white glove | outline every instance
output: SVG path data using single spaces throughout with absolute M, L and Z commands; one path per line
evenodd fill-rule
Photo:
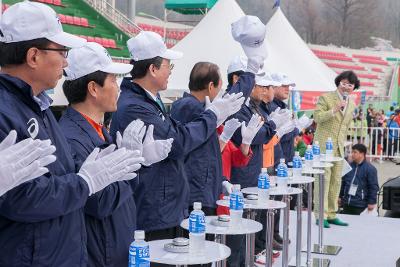
M 223 189 L 223 193 L 229 195 L 231 194 L 233 190 L 233 186 L 230 182 L 226 181 L 223 181 L 222 183 Z
M 243 120 L 241 129 L 242 137 L 242 143 L 246 145 L 251 145 L 252 141 L 262 126 L 263 126 L 264 122 L 260 116 L 256 114 L 253 114 L 247 126 L 247 128 L 244 121 Z
M 276 136 L 277 134 L 278 138 L 282 138 L 284 135 L 293 131 L 295 127 L 295 124 L 293 120 L 289 120 L 281 126 L 276 130 Z
M 247 66 L 247 72 L 252 72 L 250 73 L 256 74 L 258 73 L 260 69 L 262 69 L 264 65 L 265 57 L 263 56 L 253 56 L 249 58 L 248 57 Z
M 143 143 L 143 151 L 142 156 L 144 157 L 144 161 L 143 165 L 148 166 L 163 160 L 166 158 L 171 150 L 174 139 L 170 138 L 165 140 L 154 140 L 153 132 L 154 130 L 154 125 L 149 125 L 147 131 L 145 139 Z
M 12 130 L 9 134 L 0 144 L 0 196 L 7 192 L 9 190 L 25 182 L 43 175 L 49 171 L 45 166 L 49 165 L 56 160 L 56 156 L 52 155 L 57 149 L 51 145 L 51 141 L 47 140 L 43 141 L 38 139 L 36 140 L 29 138 L 15 144 L 17 136 L 16 130 Z
M 87 182 L 89 189 L 89 196 L 103 189 L 107 186 L 114 182 L 133 179 L 137 176 L 134 172 L 140 168 L 144 160 L 140 155 L 140 151 L 132 151 L 122 148 L 112 152 L 111 153 L 108 149 L 106 155 L 100 153 L 100 148 L 95 148 L 82 165 L 79 171 L 78 175 L 82 177 Z
M 136 119 L 129 124 L 124 131 L 122 137 L 119 131 L 116 134 L 116 143 L 119 149 L 120 148 L 125 147 L 126 149 L 131 150 L 138 150 L 142 155 L 143 147 L 143 138 L 145 134 L 146 130 L 146 127 L 144 123 L 140 119 Z
M 272 120 L 276 126 L 276 128 L 278 128 L 282 126 L 284 124 L 292 119 L 292 115 L 290 111 L 286 109 L 282 110 L 279 108 L 278 107 L 275 111 L 270 114 L 270 120 Z
M 229 116 L 234 114 L 240 110 L 245 99 L 242 92 L 233 94 L 227 94 L 222 97 L 223 92 L 220 92 L 214 100 L 210 103 L 209 97 L 207 95 L 205 99 L 207 109 L 213 111 L 217 118 L 217 127 L 219 127 Z
M 234 118 L 225 122 L 223 131 L 219 138 L 219 139 L 225 143 L 227 143 L 231 138 L 235 132 L 240 126 L 241 124 L 238 119 Z
M 299 131 L 303 130 L 303 129 L 307 128 L 313 123 L 313 119 L 308 118 L 306 115 L 303 115 L 301 118 L 295 121 L 296 127 Z

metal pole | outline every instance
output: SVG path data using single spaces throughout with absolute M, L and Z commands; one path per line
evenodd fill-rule
M 224 244 L 225 246 L 226 242 L 226 238 L 225 235 L 219 234 L 215 234 L 215 241 L 220 244 Z M 226 259 L 224 259 L 224 260 L 216 262 L 215 265 L 217 267 L 226 267 Z
M 323 234 L 324 214 L 324 175 L 320 173 L 319 178 L 319 222 L 319 252 L 322 253 L 323 247 Z
M 301 193 L 297 195 L 297 219 L 296 234 L 297 232 L 296 239 L 296 267 L 301 267 L 301 254 L 302 234 L 302 193 Z
M 312 193 L 313 187 L 312 183 L 309 183 L 308 186 L 308 190 L 307 209 L 307 265 L 308 267 L 311 263 L 311 236 L 312 212 Z
M 253 267 L 254 265 L 254 261 L 255 255 L 254 257 L 255 247 L 255 235 L 254 233 L 252 234 L 246 234 L 246 246 L 245 265 L 247 267 Z M 248 219 L 255 220 L 256 214 L 255 210 L 249 209 L 247 213 L 247 217 Z
M 266 260 L 265 267 L 272 267 L 272 260 L 273 244 L 274 224 L 274 222 L 275 210 L 271 209 L 268 209 L 267 212 L 266 217 L 267 215 L 266 228 Z
M 290 196 L 288 195 L 284 195 L 283 198 L 284 203 L 285 201 L 286 206 L 284 210 L 283 223 L 283 244 L 282 267 L 287 267 L 288 265 L 288 257 L 289 229 L 289 218 L 290 200 L 289 202 Z

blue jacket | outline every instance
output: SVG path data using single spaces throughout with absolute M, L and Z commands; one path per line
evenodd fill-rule
M 371 164 L 365 160 L 361 164 L 357 164 L 354 162 L 351 163 L 352 170 L 344 176 L 343 175 L 340 195 L 343 204 L 356 207 L 365 208 L 370 204 L 376 204 L 377 200 L 377 195 L 379 187 L 376 168 Z M 349 195 L 349 191 L 351 184 L 357 185 L 356 195 L 354 196 Z
M 189 184 L 190 191 L 189 204 L 191 205 L 195 202 L 201 202 L 204 207 L 216 207 L 216 203 L 222 190 L 222 181 L 224 180 L 222 174 L 222 164 L 221 153 L 217 131 L 216 128 L 214 132 L 207 140 L 207 141 L 188 154 L 185 159 L 185 169 Z M 188 123 L 199 117 L 204 111 L 204 103 L 199 101 L 193 96 L 185 92 L 182 98 L 173 103 L 171 111 L 171 117 L 182 123 Z
M 252 73 L 248 72 L 244 72 L 244 73 L 240 75 L 239 79 L 236 83 L 231 86 L 228 86 L 226 91 L 230 93 L 230 94 L 242 92 L 243 93 L 243 97 L 247 98 L 250 97 L 252 91 L 255 85 L 255 75 Z
M 293 131 L 283 136 L 282 137 L 279 142 L 274 148 L 274 164 L 276 168 L 279 163 L 281 158 L 285 158 L 286 165 L 288 162 L 292 162 L 294 155 L 295 150 L 294 145 L 294 138 L 300 133 L 296 127 Z M 266 105 L 264 104 L 261 105 L 262 110 L 269 115 L 279 107 L 284 110 L 288 106 L 282 101 L 274 98 L 274 100 Z
M 0 266 L 66 266 L 86 266 L 87 262 L 86 241 L 86 233 L 83 208 L 89 195 L 89 188 L 85 181 L 77 174 L 69 146 L 61 130 L 50 109 L 41 110 L 40 106 L 34 101 L 31 87 L 21 80 L 4 74 L 0 74 L 0 140 L 4 139 L 11 129 L 15 129 L 18 134 L 18 141 L 33 136 L 40 140 L 50 139 L 57 149 L 55 153 L 57 160 L 48 166 L 49 173 L 19 186 L 7 192 L 2 198 L 2 203 L 0 207 Z
M 111 184 L 101 191 L 96 193 L 89 197 L 85 207 L 85 217 L 87 233 L 87 247 L 89 258 L 89 266 L 128 266 L 128 251 L 130 243 L 133 241 L 134 232 L 136 225 L 136 208 L 132 190 L 129 182 L 122 181 Z M 103 133 L 105 140 L 101 139 L 96 131 L 81 114 L 71 107 L 69 107 L 59 121 L 60 126 L 70 145 L 77 169 L 78 170 L 95 147 L 105 148 L 114 142 L 105 128 L 103 128 Z
M 117 131 L 122 132 L 132 120 L 140 119 L 147 125 L 154 124 L 154 135 L 155 139 L 161 139 L 174 138 L 171 151 L 166 159 L 147 167 L 142 167 L 139 172 L 139 184 L 134 192 L 137 209 L 137 228 L 147 231 L 151 231 L 165 229 L 178 226 L 184 218 L 188 216 L 189 194 L 189 188 L 187 178 L 184 169 L 184 159 L 187 154 L 201 145 L 215 132 L 216 126 L 216 115 L 211 111 L 207 111 L 193 121 L 185 124 L 183 124 L 171 118 L 168 114 L 164 113 L 160 106 L 137 84 L 125 78 L 121 85 L 121 94 L 118 101 L 118 110 L 113 115 L 111 126 L 111 133 L 113 137 Z
M 271 121 L 265 121 L 263 127 L 259 130 L 257 134 L 252 141 L 251 148 L 253 155 L 249 162 L 247 166 L 243 167 L 232 167 L 231 183 L 236 184 L 241 184 L 241 188 L 252 187 L 257 186 L 258 181 L 258 177 L 261 171 L 262 163 L 263 145 L 269 142 L 275 134 L 274 129 L 275 131 L 276 125 Z M 250 101 L 249 105 L 244 105 L 239 112 L 234 115 L 235 118 L 239 119 L 239 121 L 245 121 L 246 125 L 250 120 L 253 114 L 258 114 L 262 116 L 262 113 L 259 107 L 259 104 L 252 101 Z M 242 140 L 241 131 L 239 130 L 234 133 L 232 140 L 236 146 L 240 146 Z

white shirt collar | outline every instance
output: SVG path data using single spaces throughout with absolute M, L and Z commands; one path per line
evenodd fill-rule
M 153 94 L 153 93 L 144 88 L 143 88 L 152 99 L 157 102 L 157 96 Z

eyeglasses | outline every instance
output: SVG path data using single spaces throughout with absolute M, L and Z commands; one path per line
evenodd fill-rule
M 173 70 L 174 66 L 174 64 L 172 63 L 170 64 L 161 64 L 161 66 L 166 66 L 171 70 Z
M 353 84 L 341 82 L 340 83 L 341 86 L 349 89 L 353 89 L 355 85 Z
M 47 51 L 56 51 L 60 52 L 61 55 L 65 58 L 67 58 L 69 50 L 70 49 L 64 48 L 38 48 L 36 49 Z

